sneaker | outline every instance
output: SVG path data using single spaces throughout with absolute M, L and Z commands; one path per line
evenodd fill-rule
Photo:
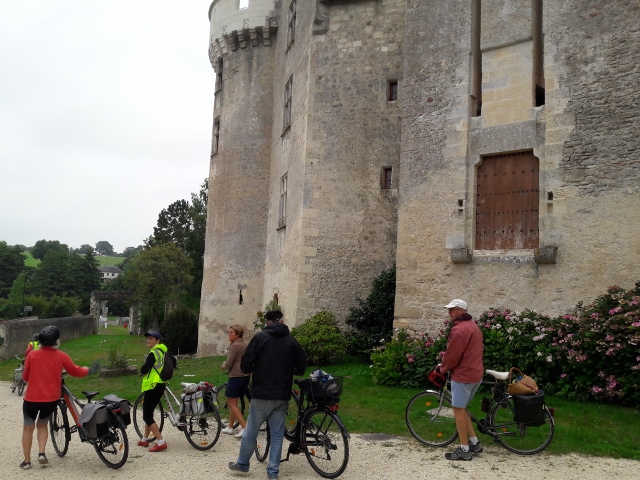
M 138 446 L 147 447 L 149 446 L 149 441 L 147 440 L 141 440 L 137 442 L 137 444 Z
M 268 477 L 266 477 L 270 480 L 276 480 L 278 479 L 278 475 L 277 474 L 273 475 L 274 474 L 268 474 Z
M 476 445 L 469 443 L 469 450 L 473 455 L 478 454 L 483 452 L 483 448 L 480 443 L 479 441 Z
M 240 428 L 240 429 L 236 435 L 234 436 L 237 438 L 242 438 L 245 432 L 245 430 L 244 428 Z
M 45 454 L 46 453 L 40 453 L 38 456 L 38 460 L 39 464 L 43 465 L 48 463 L 48 460 Z
M 33 468 L 30 462 L 24 462 L 24 461 L 20 463 L 19 468 L 26 470 Z
M 458 447 L 454 452 L 445 454 L 445 458 L 448 460 L 456 461 L 460 460 L 465 461 L 470 461 L 473 457 L 473 453 L 470 451 L 466 451 L 468 452 L 463 451 L 461 447 Z
M 249 469 L 249 467 L 245 467 L 241 465 L 240 465 L 236 462 L 229 462 L 229 469 L 233 471 L 244 473 L 248 473 Z
M 234 434 L 234 429 L 230 427 L 225 427 L 225 428 L 221 430 L 221 433 L 232 435 L 230 434 Z
M 156 452 L 164 450 L 168 449 L 167 448 L 167 444 L 166 442 L 162 444 L 158 444 L 154 446 L 149 449 L 149 452 Z

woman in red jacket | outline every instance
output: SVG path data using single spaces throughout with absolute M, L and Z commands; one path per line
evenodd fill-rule
M 39 334 L 40 349 L 30 352 L 25 361 L 23 376 L 28 385 L 23 404 L 23 410 L 24 422 L 22 438 L 24 460 L 20 465 L 21 469 L 31 469 L 31 451 L 33 436 L 33 432 L 37 427 L 37 436 L 39 451 L 38 460 L 39 464 L 47 464 L 48 460 L 45 454 L 45 449 L 48 437 L 48 432 L 47 428 L 50 417 L 54 410 L 61 395 L 61 375 L 64 368 L 71 375 L 77 377 L 85 377 L 89 371 L 88 367 L 81 367 L 76 365 L 67 354 L 57 349 L 60 337 L 60 331 L 54 326 L 46 326 Z

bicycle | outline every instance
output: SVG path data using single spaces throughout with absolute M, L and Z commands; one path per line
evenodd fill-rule
M 190 390 L 197 392 L 202 392 L 202 404 L 199 408 L 199 412 L 195 409 L 186 410 L 184 405 L 169 388 L 168 383 L 163 396 L 154 409 L 153 417 L 161 433 L 164 426 L 164 419 L 167 418 L 174 427 L 183 432 L 187 440 L 194 448 L 205 451 L 212 448 L 218 440 L 221 432 L 221 421 L 216 403 L 215 390 L 208 382 L 201 382 L 197 384 L 181 382 L 186 394 L 191 394 Z M 144 402 L 144 392 L 135 400 L 133 412 L 133 421 L 135 430 L 139 437 L 143 438 L 145 425 L 142 416 L 142 406 Z
M 554 422 L 552 412 L 544 405 L 534 421 L 526 422 L 516 421 L 516 410 L 513 397 L 506 392 L 508 372 L 498 372 L 488 369 L 487 372 L 497 380 L 488 382 L 483 380 L 482 385 L 489 385 L 492 393 L 491 398 L 482 398 L 482 411 L 486 413 L 484 418 L 478 419 L 467 409 L 468 413 L 480 432 L 490 436 L 498 443 L 511 452 L 524 455 L 530 455 L 543 451 L 551 442 L 554 435 Z M 410 433 L 421 443 L 432 446 L 446 446 L 453 442 L 458 435 L 451 405 L 450 381 L 438 390 L 428 390 L 418 393 L 408 402 L 405 412 L 405 420 Z
M 27 383 L 24 380 L 22 375 L 24 368 L 24 359 L 21 359 L 19 356 L 15 355 L 14 358 L 20 361 L 18 368 L 15 369 L 14 373 L 14 377 L 10 387 L 12 393 L 18 390 L 18 395 L 21 396 L 24 392 L 25 387 Z
M 342 377 L 336 377 L 338 389 L 331 398 L 319 398 L 326 393 L 318 389 L 310 379 L 295 379 L 294 382 L 301 390 L 293 390 L 285 423 L 284 437 L 290 442 L 286 458 L 280 461 L 289 461 L 291 454 L 297 455 L 303 452 L 312 468 L 321 476 L 325 478 L 337 478 L 345 471 L 349 458 L 349 440 L 350 436 L 337 413 L 339 406 L 339 398 L 342 388 Z M 267 421 L 259 429 L 255 452 L 256 457 L 260 462 L 264 462 L 268 456 L 270 444 L 270 433 Z
M 81 442 L 89 442 L 94 448 L 98 456 L 108 467 L 116 469 L 122 467 L 127 461 L 129 450 L 128 438 L 126 432 L 126 421 L 122 418 L 126 415 L 123 404 L 130 405 L 127 401 L 113 396 L 114 400 L 109 400 L 107 395 L 103 401 L 92 403 L 91 400 L 100 392 L 96 391 L 83 391 L 87 399 L 87 403 L 82 403 L 76 398 L 65 384 L 63 372 L 61 398 L 51 417 L 49 426 L 52 443 L 56 454 L 60 457 L 64 457 L 67 453 L 72 433 L 77 432 Z M 77 407 L 83 410 L 89 405 L 97 405 L 103 405 L 106 409 L 106 422 L 96 425 L 91 422 L 80 423 L 81 414 Z M 70 426 L 67 411 L 69 411 L 74 424 Z

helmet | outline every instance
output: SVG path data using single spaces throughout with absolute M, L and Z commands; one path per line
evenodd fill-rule
M 60 337 L 60 332 L 57 327 L 53 326 L 47 326 L 42 329 L 39 335 L 39 339 L 40 343 L 44 346 L 55 346 L 57 341 Z

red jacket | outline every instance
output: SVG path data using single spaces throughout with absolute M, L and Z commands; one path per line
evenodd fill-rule
M 65 353 L 52 347 L 45 346 L 41 346 L 38 350 L 34 350 L 26 357 L 23 378 L 28 383 L 26 393 L 24 399 L 31 402 L 49 402 L 58 400 L 61 396 L 61 375 L 63 368 L 71 375 L 77 377 L 83 377 L 87 375 L 89 371 L 88 367 L 82 367 L 75 365 L 69 356 Z
M 451 372 L 451 379 L 460 383 L 476 383 L 482 380 L 484 373 L 484 369 L 482 360 L 483 354 L 483 336 L 481 331 L 477 324 L 472 320 L 456 320 L 448 338 L 447 348 L 440 366 L 441 373 Z

